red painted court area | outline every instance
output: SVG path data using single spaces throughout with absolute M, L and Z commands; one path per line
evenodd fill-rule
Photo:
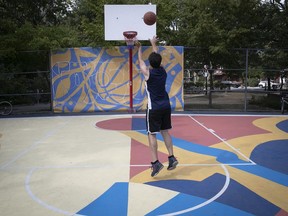
M 219 142 L 219 138 L 216 137 L 210 134 L 212 133 L 207 129 L 213 129 L 218 135 L 227 139 L 231 139 L 237 137 L 246 136 L 264 133 L 267 133 L 267 131 L 258 127 L 253 124 L 254 121 L 263 117 L 251 116 L 182 116 L 172 116 L 173 127 L 171 131 L 171 135 L 189 141 L 198 142 L 208 146 L 215 143 Z M 146 129 L 145 124 L 145 117 L 141 116 L 136 116 L 132 118 L 122 118 L 98 122 L 96 126 L 103 129 L 120 131 L 124 131 L 131 130 L 131 131 L 144 130 Z
M 196 208 L 189 208 L 184 204 L 173 208 L 171 200 L 154 210 L 147 215 L 156 215 L 169 212 L 173 215 L 183 214 L 192 215 L 220 215 L 227 211 L 229 215 L 288 215 L 287 210 L 288 202 L 282 192 L 272 189 L 274 187 L 287 192 L 288 180 L 288 169 L 279 167 L 288 167 L 288 138 L 287 134 L 288 122 L 287 117 L 247 116 L 176 115 L 172 116 L 173 127 L 171 133 L 180 165 L 174 173 L 160 173 L 158 179 L 150 179 L 147 165 L 150 161 L 150 153 L 146 138 L 145 117 L 136 115 L 131 117 L 109 120 L 97 123 L 97 127 L 109 130 L 119 131 L 131 137 L 130 181 L 150 185 L 175 191 L 179 193 L 173 202 L 192 202 L 200 198 L 209 200 L 221 186 L 226 174 L 226 182 L 229 175 L 229 183 L 222 194 L 213 202 L 215 206 L 211 208 L 211 204 L 204 205 L 200 208 L 195 204 Z M 167 164 L 167 154 L 164 148 L 160 147 L 159 154 L 160 161 Z M 194 168 L 198 166 L 203 168 L 201 175 L 207 176 L 198 181 L 199 170 Z M 221 166 L 225 163 L 226 173 L 219 172 L 217 166 Z M 159 145 L 163 145 L 160 134 L 158 137 Z M 268 193 L 273 193 L 272 198 L 267 200 Z M 203 167 L 211 165 L 208 169 Z M 263 184 L 260 191 L 259 185 Z M 252 181 L 246 185 L 246 181 Z M 270 154 L 276 156 L 271 158 Z M 186 200 L 182 197 L 188 196 Z
M 151 161 L 144 114 L 129 114 L 125 115 L 104 115 L 7 118 L 0 119 L 0 214 L 14 216 L 18 215 L 43 216 L 73 215 L 77 216 L 114 215 L 126 216 L 143 215 L 151 216 L 162 215 L 191 215 L 195 216 L 212 215 L 221 216 L 225 215 L 248 216 L 252 215 L 271 216 L 288 216 L 288 117 L 283 115 L 210 115 L 176 114 L 172 115 L 172 127 L 171 132 L 175 155 L 179 162 L 177 168 L 170 171 L 166 169 L 168 164 L 167 151 L 161 135 L 157 134 L 159 159 L 165 166 L 156 177 L 151 177 Z

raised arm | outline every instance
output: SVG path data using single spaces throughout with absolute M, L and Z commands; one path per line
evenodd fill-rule
M 153 36 L 152 40 L 151 38 L 150 41 L 150 42 L 152 46 L 153 52 L 158 53 L 158 49 L 157 44 L 156 44 L 158 40 L 157 36 Z
M 138 48 L 138 59 L 140 67 L 140 70 L 143 75 L 144 75 L 146 81 L 147 79 L 148 81 L 149 75 L 149 67 L 148 69 L 142 57 L 142 47 L 140 42 L 138 40 L 135 44 Z

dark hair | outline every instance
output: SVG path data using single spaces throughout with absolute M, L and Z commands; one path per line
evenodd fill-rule
M 153 52 L 149 55 L 148 61 L 149 60 L 150 65 L 154 68 L 159 68 L 161 64 L 162 60 L 162 57 L 159 53 Z

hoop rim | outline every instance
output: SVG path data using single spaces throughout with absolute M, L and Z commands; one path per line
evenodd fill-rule
M 138 32 L 136 31 L 124 31 L 123 34 L 128 40 L 132 40 L 133 39 L 137 36 Z

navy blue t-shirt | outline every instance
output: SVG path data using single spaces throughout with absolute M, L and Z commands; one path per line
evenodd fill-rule
M 170 103 L 168 93 L 167 93 L 165 88 L 167 76 L 166 70 L 162 67 L 158 67 L 160 68 L 155 68 L 149 69 L 150 75 L 149 73 L 149 78 L 146 82 L 146 90 L 148 98 L 148 109 L 159 110 L 170 109 Z

